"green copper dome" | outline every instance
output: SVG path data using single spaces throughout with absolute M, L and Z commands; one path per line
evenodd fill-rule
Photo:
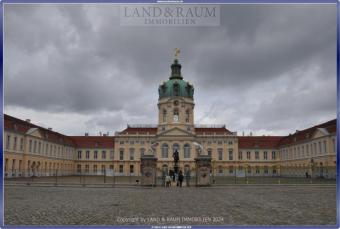
M 194 89 L 193 85 L 183 80 L 183 78 L 181 74 L 181 65 L 179 64 L 177 59 L 175 59 L 173 64 L 171 66 L 171 71 L 172 69 L 171 75 L 168 81 L 165 82 L 159 86 L 159 98 L 168 97 L 174 97 L 178 96 L 183 97 L 188 97 L 193 98 L 194 90 Z

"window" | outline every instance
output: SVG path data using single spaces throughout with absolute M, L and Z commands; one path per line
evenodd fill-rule
M 23 151 L 24 140 L 22 137 L 20 140 L 20 151 Z
M 124 143 L 124 141 L 120 141 L 120 144 L 123 145 Z
M 190 158 L 190 145 L 189 144 L 185 144 L 184 147 L 184 158 Z
M 255 151 L 255 159 L 258 160 L 259 160 L 259 152 L 257 151 Z
M 218 150 L 218 160 L 223 160 L 223 150 L 224 149 L 220 148 Z
M 130 156 L 130 160 L 134 160 L 134 155 L 135 149 L 134 148 L 130 148 L 129 150 Z
M 93 165 L 93 172 L 96 173 L 97 173 L 97 165 Z
M 234 171 L 233 166 L 229 166 L 229 174 L 233 174 Z
M 301 146 L 302 156 L 303 158 L 305 155 L 305 151 L 304 146 Z
M 325 154 L 327 154 L 327 144 L 325 140 L 323 143 L 323 149 L 324 147 L 323 152 Z
M 221 166 L 218 167 L 218 172 L 219 174 L 223 174 L 223 167 Z
M 217 143 L 218 145 L 222 145 L 223 143 L 223 141 L 218 141 Z
M 247 159 L 250 160 L 251 158 L 251 152 L 249 151 L 247 151 Z
M 82 157 L 82 151 L 78 151 L 78 159 L 81 159 Z M 51 147 L 52 149 L 52 146 Z
M 321 142 L 318 142 L 318 147 L 319 145 L 318 149 L 319 147 L 318 151 L 319 149 L 318 153 L 321 154 L 322 152 L 321 146 Z
M 212 149 L 210 148 L 209 147 L 208 151 L 207 151 L 209 156 L 211 157 L 212 155 Z
M 306 155 L 308 158 L 309 154 L 309 145 L 307 143 L 306 148 Z
M 333 151 L 335 154 L 336 148 L 335 139 L 333 137 L 332 141 L 333 145 Z
M 255 173 L 258 174 L 260 173 L 260 170 L 258 166 L 256 166 L 255 169 Z
M 17 137 L 15 135 L 14 139 L 13 150 L 16 150 L 17 144 Z
M 9 149 L 10 147 L 10 135 L 7 135 L 6 149 Z
M 176 108 L 174 111 L 173 117 L 173 121 L 175 122 L 179 122 L 179 112 Z
M 190 114 L 189 110 L 186 110 L 186 123 L 189 123 L 190 119 Z
M 32 140 L 29 140 L 29 152 L 32 152 Z
M 166 122 L 167 120 L 167 112 L 164 108 L 163 113 L 163 122 Z
M 248 174 L 251 174 L 251 168 L 252 167 L 248 166 L 247 171 Z
M 102 151 L 102 159 L 106 159 L 106 151 Z
M 238 155 L 238 159 L 241 160 L 242 160 L 242 155 L 243 157 L 242 152 L 243 151 L 239 151 Z
M 39 140 L 38 145 L 38 152 L 40 155 L 41 149 L 41 142 Z
M 94 159 L 97 159 L 98 157 L 98 151 L 96 149 L 94 152 Z
M 163 164 L 162 167 L 162 172 L 163 174 L 167 174 L 168 172 L 168 166 L 165 164 Z
M 265 151 L 263 152 L 264 158 L 265 161 L 266 159 L 267 161 L 268 157 L 267 151 Z
M 318 154 L 317 153 L 317 143 L 314 143 L 314 155 Z
M 86 159 L 89 159 L 90 155 L 90 151 L 86 151 Z
M 105 165 L 103 165 L 102 164 L 101 169 L 102 174 L 105 174 L 105 169 L 106 171 Z
M 89 165 L 85 165 L 85 173 L 89 173 Z
M 162 146 L 162 158 L 168 158 L 168 145 L 164 143 Z
M 272 160 L 276 160 L 276 152 L 274 151 L 272 151 Z
M 81 173 L 81 165 L 79 163 L 77 166 L 77 172 L 80 173 Z M 51 164 L 50 163 L 50 165 L 51 165 Z
M 264 174 L 268 174 L 268 167 L 266 165 L 264 168 Z
M 231 149 L 229 149 L 229 160 L 233 160 L 233 150 Z
M 123 165 L 119 165 L 119 173 L 123 173 L 124 167 Z
M 114 159 L 114 151 L 110 151 L 110 159 Z
M 145 152 L 145 150 L 146 149 L 142 148 L 141 147 L 140 152 L 141 157 L 144 156 Z
M 109 167 L 112 172 L 114 169 L 114 165 L 110 165 L 110 167 Z
M 228 144 L 231 145 L 233 144 L 233 141 L 229 141 Z
M 37 152 L 37 143 L 38 142 L 34 141 L 33 150 L 34 154 L 35 153 Z
M 120 151 L 120 160 L 124 160 L 124 149 L 120 149 L 119 153 Z
M 277 170 L 275 166 L 274 166 L 272 170 L 273 175 L 274 174 L 277 174 Z
M 133 174 L 134 172 L 134 165 L 130 165 L 130 174 Z

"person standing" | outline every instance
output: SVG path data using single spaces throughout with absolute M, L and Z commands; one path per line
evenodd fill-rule
M 171 178 L 168 173 L 165 178 L 166 186 L 166 187 L 170 187 L 171 185 Z
M 184 178 L 183 172 L 180 170 L 178 177 L 179 186 L 182 187 L 182 183 Z

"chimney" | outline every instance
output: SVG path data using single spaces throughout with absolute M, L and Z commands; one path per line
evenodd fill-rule
M 26 119 L 26 122 L 30 123 L 32 121 L 30 119 Z
M 89 136 L 89 133 L 87 132 L 85 132 L 85 136 Z
M 107 132 L 107 136 L 109 136 L 109 132 Z
M 48 130 L 52 131 L 52 128 L 50 127 L 48 127 Z

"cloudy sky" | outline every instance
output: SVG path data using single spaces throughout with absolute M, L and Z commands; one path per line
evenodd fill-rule
M 291 133 L 298 129 L 303 129 L 336 117 L 336 5 L 221 5 L 220 27 L 142 27 L 120 26 L 119 5 L 27 5 L 6 5 L 5 7 L 5 48 L 4 57 L 5 113 L 23 119 L 31 119 L 33 123 L 46 127 L 51 127 L 55 130 L 68 135 L 83 135 L 85 131 L 97 136 L 100 131 L 112 134 L 125 128 L 126 124 L 157 123 L 158 85 L 169 78 L 170 72 L 170 65 L 173 60 L 173 50 L 176 46 L 181 49 L 180 59 L 183 77 L 195 85 L 195 122 L 201 124 L 226 124 L 227 128 L 240 134 L 252 132 L 257 135 L 278 135 Z

